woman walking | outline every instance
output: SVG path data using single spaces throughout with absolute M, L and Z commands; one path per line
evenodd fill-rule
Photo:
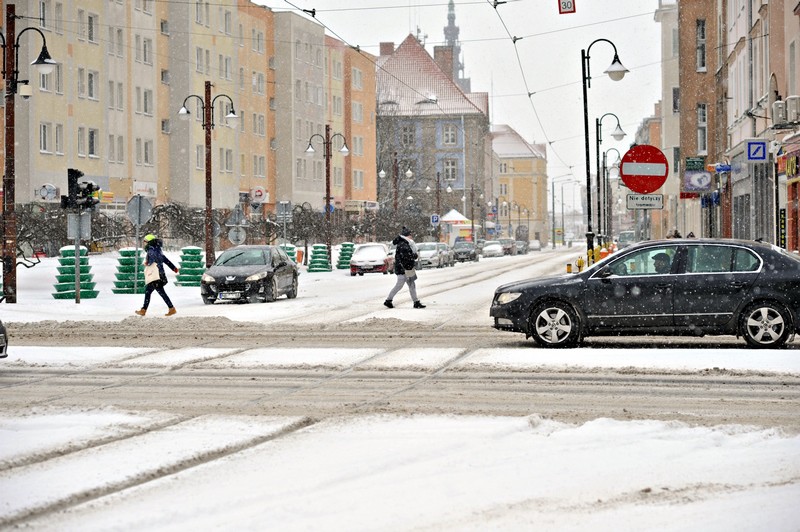
M 164 270 L 164 263 L 168 266 L 177 274 L 180 270 L 162 253 L 162 241 L 158 239 L 152 234 L 149 234 L 144 237 L 146 256 L 144 264 L 146 266 L 153 264 L 157 266 L 159 274 L 159 278 L 150 282 L 146 286 L 144 300 L 142 308 L 134 312 L 141 316 L 145 315 L 150 302 L 152 292 L 155 291 L 161 296 L 168 308 L 167 317 L 175 314 L 176 310 L 163 287 L 168 283 Z
M 418 257 L 416 245 L 411 236 L 411 230 L 404 226 L 400 234 L 392 242 L 396 247 L 394 268 L 397 279 L 395 286 L 393 287 L 384 303 L 387 308 L 394 308 L 392 300 L 404 285 L 407 284 L 415 308 L 427 308 L 419 300 L 416 292 L 415 281 L 417 277 L 414 268 L 416 260 Z

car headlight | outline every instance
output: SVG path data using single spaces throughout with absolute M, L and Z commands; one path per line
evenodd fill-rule
M 522 294 L 518 292 L 508 292 L 506 293 L 501 293 L 497 298 L 497 303 L 503 305 L 512 302 L 521 296 Z
M 209 283 L 210 284 L 215 283 L 215 278 L 212 276 L 206 273 L 205 272 L 202 276 L 201 281 L 205 283 Z
M 263 279 L 268 276 L 268 272 L 259 272 L 259 273 L 251 275 L 244 280 L 247 282 L 252 282 L 257 281 Z

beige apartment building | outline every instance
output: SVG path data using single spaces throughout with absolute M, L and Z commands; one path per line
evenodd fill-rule
M 342 213 L 349 201 L 375 202 L 375 58 L 329 39 L 327 47 L 322 25 L 292 13 L 278 13 L 245 0 L 230 3 L 93 0 L 78 2 L 45 0 L 33 3 L 16 3 L 16 35 L 30 25 L 41 32 L 58 67 L 45 77 L 29 67 L 43 44 L 36 31 L 24 32 L 19 49 L 19 77 L 34 89 L 31 98 L 15 97 L 16 203 L 59 200 L 39 197 L 44 184 L 52 184 L 66 195 L 68 168 L 77 168 L 104 190 L 103 208 L 122 208 L 132 195 L 141 194 L 156 203 L 175 202 L 197 207 L 205 206 L 208 174 L 213 208 L 227 210 L 241 203 L 249 213 L 272 212 L 280 200 L 322 209 L 325 193 L 325 158 L 319 138 L 326 123 L 346 138 L 351 156 L 345 157 L 334 150 L 332 202 Z M 211 167 L 206 167 L 206 132 L 210 129 Z M 317 152 L 310 157 L 305 154 L 310 140 Z M 205 122 L 205 108 L 212 109 L 212 121 Z M 208 82 L 212 86 L 207 102 L 205 88 Z M 184 105 L 189 115 L 178 116 Z M 237 119 L 226 119 L 233 110 Z

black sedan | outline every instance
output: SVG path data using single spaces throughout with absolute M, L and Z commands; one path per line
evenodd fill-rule
M 551 278 L 527 280 L 501 286 L 496 290 L 490 311 L 495 329 L 523 333 L 544 347 L 564 347 L 578 345 L 584 337 L 607 335 L 734 335 L 743 337 L 748 345 L 757 348 L 776 348 L 782 346 L 800 330 L 800 256 L 769 244 L 741 240 L 692 238 L 642 242 L 611 255 L 580 273 Z
M 452 250 L 455 261 L 461 262 L 472 261 L 479 262 L 479 252 L 476 246 L 473 242 L 465 241 L 459 241 L 454 244 Z
M 7 341 L 8 337 L 7 335 L 7 331 L 2 321 L 0 319 L 0 358 L 5 358 L 8 356 L 7 349 L 8 346 Z
M 263 245 L 242 245 L 227 250 L 220 254 L 212 266 L 203 273 L 201 281 L 201 294 L 204 303 L 209 304 L 219 301 L 262 302 L 270 302 L 284 294 L 290 299 L 296 298 L 298 291 L 298 279 L 299 271 L 295 262 L 291 260 L 283 249 L 277 246 Z

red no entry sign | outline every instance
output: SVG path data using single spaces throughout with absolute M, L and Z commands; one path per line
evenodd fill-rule
M 669 166 L 666 156 L 656 147 L 649 145 L 636 145 L 626 152 L 621 161 L 620 176 L 627 187 L 631 190 L 640 194 L 648 194 L 660 188 L 666 180 L 669 170 Z

